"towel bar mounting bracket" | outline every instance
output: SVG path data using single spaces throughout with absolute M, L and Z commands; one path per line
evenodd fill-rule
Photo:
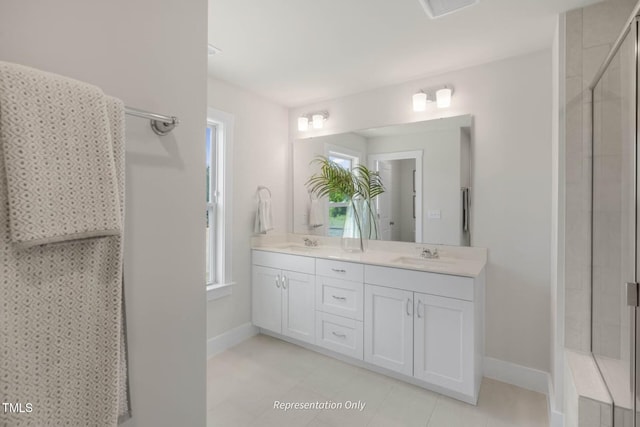
M 179 122 L 176 117 L 172 117 L 172 121 L 168 122 L 157 120 L 151 120 L 150 123 L 152 130 L 157 134 L 161 136 L 167 135 L 169 133 L 174 129 Z

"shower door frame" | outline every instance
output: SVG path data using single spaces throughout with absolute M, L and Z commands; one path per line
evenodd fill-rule
M 633 81 L 635 102 L 633 103 L 635 123 L 633 146 L 634 163 L 633 168 L 633 193 L 635 197 L 634 224 L 635 244 L 633 245 L 635 262 L 633 283 L 620 283 L 619 286 L 625 286 L 628 306 L 633 309 L 629 336 L 630 343 L 629 350 L 630 375 L 629 382 L 632 395 L 633 427 L 640 427 L 640 423 L 638 419 L 638 390 L 640 390 L 640 379 L 636 374 L 640 361 L 640 318 L 638 314 L 640 303 L 640 280 L 638 276 L 640 261 L 640 253 L 638 245 L 640 241 L 640 203 L 638 191 L 640 187 L 640 178 L 637 167 L 640 163 L 638 145 L 640 138 L 640 110 L 639 106 L 640 72 L 639 38 L 640 30 L 640 1 L 636 6 L 618 38 L 616 40 L 589 87 L 591 98 L 591 146 L 592 150 L 591 163 L 591 323 L 591 352 L 597 367 L 602 370 L 593 351 L 593 332 L 594 294 L 593 289 L 594 247 L 597 243 L 594 238 L 594 214 L 595 136 L 595 116 L 594 111 L 596 107 L 595 89 L 628 36 L 632 37 L 635 44 L 633 63 L 635 67 Z M 616 427 L 614 418 L 616 404 L 612 397 L 612 425 Z M 600 375 L 604 379 L 601 370 Z M 605 382 L 608 390 L 609 385 Z
M 634 134 L 635 160 L 635 234 L 635 284 L 627 284 L 627 302 L 629 306 L 633 306 L 633 328 L 631 328 L 630 335 L 632 354 L 630 355 L 631 367 L 630 372 L 631 376 L 630 381 L 632 385 L 633 389 L 632 395 L 633 399 L 633 426 L 638 427 L 638 392 L 640 383 L 640 379 L 637 374 L 638 370 L 640 353 L 638 346 L 640 345 L 640 319 L 638 315 L 640 304 L 640 287 L 638 275 L 638 266 L 640 263 L 640 252 L 638 249 L 638 242 L 640 241 L 639 220 L 639 199 L 638 190 L 640 187 L 640 175 L 638 172 L 640 150 L 638 150 L 640 114 L 638 90 L 640 90 L 640 56 L 638 51 L 638 47 L 640 42 L 640 18 L 638 10 L 634 10 L 635 15 L 630 26 L 629 31 L 635 31 L 635 72 L 635 76 L 634 80 L 635 84 L 635 130 Z M 612 412 L 616 411 L 614 406 Z

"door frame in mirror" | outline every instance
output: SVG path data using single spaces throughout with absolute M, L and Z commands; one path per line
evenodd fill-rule
M 385 161 L 415 159 L 415 214 L 416 219 L 415 230 L 415 243 L 422 243 L 422 236 L 423 223 L 422 210 L 423 202 L 422 198 L 423 154 L 423 150 L 416 150 L 412 151 L 403 151 L 387 153 L 369 154 L 367 158 L 368 167 L 372 170 L 377 170 L 375 162 L 380 160 Z

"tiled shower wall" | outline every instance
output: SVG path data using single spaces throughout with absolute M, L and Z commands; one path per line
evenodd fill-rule
M 590 225 L 591 163 L 592 159 L 591 138 L 591 103 L 589 86 L 596 73 L 622 29 L 637 0 L 608 0 L 594 5 L 568 12 L 566 18 L 566 170 L 565 303 L 565 346 L 574 350 L 589 351 L 591 346 L 590 327 L 591 303 L 591 246 Z

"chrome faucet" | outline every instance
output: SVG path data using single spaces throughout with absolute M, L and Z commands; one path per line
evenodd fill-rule
M 305 247 L 317 247 L 318 245 L 318 240 L 316 239 L 313 240 L 305 237 L 303 240 L 304 240 L 304 243 Z
M 426 259 L 435 259 L 439 258 L 438 248 L 435 248 L 432 250 L 428 248 L 423 248 L 420 254 L 420 257 Z

